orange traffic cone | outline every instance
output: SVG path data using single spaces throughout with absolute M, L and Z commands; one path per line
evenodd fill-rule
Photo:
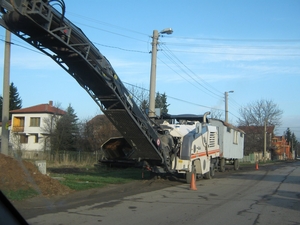
M 255 169 L 258 170 L 259 169 L 258 162 L 256 162 Z
M 197 190 L 196 184 L 195 179 L 196 181 L 195 176 L 195 175 L 193 172 L 192 174 L 190 188 L 190 190 Z

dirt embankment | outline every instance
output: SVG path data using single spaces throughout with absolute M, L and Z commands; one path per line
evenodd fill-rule
M 1 154 L 0 155 L 0 190 L 5 191 L 12 191 L 33 189 L 39 193 L 45 196 L 60 195 L 64 195 L 73 191 L 65 186 L 64 186 L 57 181 L 46 175 L 41 174 L 38 170 L 36 166 L 29 162 L 21 160 L 17 160 L 11 157 Z

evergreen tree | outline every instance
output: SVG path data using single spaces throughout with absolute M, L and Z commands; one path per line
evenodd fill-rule
M 288 127 L 286 131 L 284 133 L 285 139 L 289 142 L 290 142 L 292 134 L 289 127 Z
M 22 107 L 22 99 L 20 98 L 16 85 L 15 87 L 13 81 L 10 86 L 10 110 L 21 109 Z
M 140 89 L 137 85 L 133 86 L 133 85 L 128 89 L 132 96 L 133 96 L 133 100 L 137 103 L 138 103 L 139 107 L 142 111 L 147 112 L 149 108 L 149 97 L 148 93 L 145 88 L 140 87 Z M 161 113 L 164 114 L 168 113 L 168 108 L 169 104 L 167 104 L 167 96 L 164 92 L 164 94 L 160 94 L 159 92 L 156 93 L 155 102 L 155 108 L 159 108 L 161 109 Z
M 290 151 L 291 149 L 291 151 L 296 149 L 297 147 L 298 142 L 296 137 L 294 133 L 292 132 L 291 132 L 290 128 L 286 128 L 288 129 L 284 132 L 284 135 L 288 143 L 289 143 L 291 147 Z
M 161 109 L 161 113 L 163 114 L 167 114 L 168 112 L 168 106 L 171 104 L 167 104 L 167 95 L 165 93 L 161 94 L 158 92 L 157 91 L 155 102 L 155 108 L 159 108 Z
M 21 96 L 20 98 L 16 85 L 15 87 L 13 81 L 10 86 L 9 104 L 9 111 L 17 109 L 21 109 L 22 107 L 22 101 Z M 0 121 L 2 121 L 2 112 L 3 102 L 3 98 L 4 97 L 0 96 Z M 11 113 L 9 116 L 9 119 L 11 119 Z
M 140 109 L 145 112 L 147 112 L 145 111 L 149 108 L 149 104 L 147 100 L 143 100 L 140 105 Z
M 53 135 L 52 140 L 52 144 L 53 148 L 56 152 L 62 150 L 71 151 L 75 151 L 77 148 L 77 139 L 79 130 L 77 120 L 78 122 L 78 118 L 74 110 L 70 104 L 66 110 L 66 114 L 65 114 L 57 121 L 56 128 Z
M 292 149 L 290 150 L 296 150 L 299 142 L 298 141 L 295 134 L 294 133 L 293 131 L 291 138 L 291 143 Z

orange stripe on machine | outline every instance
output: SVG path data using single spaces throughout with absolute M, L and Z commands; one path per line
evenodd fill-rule
M 200 157 L 206 156 L 206 152 L 202 152 L 200 153 L 196 153 L 191 155 L 191 159 L 197 158 Z M 208 155 L 211 155 L 220 153 L 220 150 L 218 149 L 214 149 L 216 150 L 212 150 L 208 151 Z

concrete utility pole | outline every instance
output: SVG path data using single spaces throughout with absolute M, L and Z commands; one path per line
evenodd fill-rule
M 158 31 L 156 30 L 153 31 L 152 44 L 152 53 L 151 64 L 150 81 L 150 85 L 149 104 L 149 116 L 150 118 L 154 118 L 155 116 L 155 102 L 156 76 L 156 70 L 157 56 L 157 52 L 158 36 L 159 38 Z
M 228 93 L 232 93 L 235 91 L 228 91 L 230 92 L 225 92 L 225 122 L 228 123 Z
M 148 114 L 149 118 L 153 118 L 156 116 L 155 113 L 155 104 L 156 84 L 156 73 L 157 53 L 157 46 L 158 42 L 159 34 L 172 34 L 173 32 L 172 28 L 167 28 L 159 32 L 156 30 L 153 31 L 152 42 L 152 53 L 151 64 L 150 81 L 150 85 L 149 104 L 149 112 Z
M 267 139 L 266 141 L 267 137 L 267 119 L 265 119 L 264 126 L 264 153 L 263 158 L 264 156 L 264 161 L 266 161 L 267 157 L 266 158 L 266 153 Z
M 3 93 L 2 114 L 2 125 L 1 146 L 1 153 L 7 155 L 8 155 L 9 132 L 8 128 L 9 116 L 9 102 L 10 82 L 10 62 L 11 42 L 11 34 L 7 29 L 6 31 L 5 44 L 4 61 L 4 65 L 3 86 Z

